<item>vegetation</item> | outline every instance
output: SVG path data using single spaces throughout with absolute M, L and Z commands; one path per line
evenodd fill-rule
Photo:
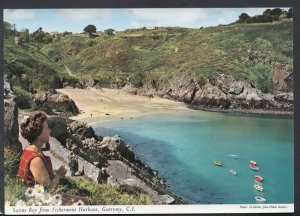
M 5 22 L 4 59 L 4 73 L 8 74 L 13 83 L 13 87 L 28 92 L 58 87 L 62 82 L 72 83 L 84 80 L 97 79 L 103 87 L 116 86 L 120 88 L 129 82 L 138 87 L 146 85 L 161 89 L 184 75 L 188 75 L 198 81 L 200 85 L 204 84 L 206 79 L 211 79 L 222 73 L 234 76 L 235 79 L 248 81 L 265 92 L 272 92 L 272 77 L 275 72 L 271 62 L 278 62 L 284 65 L 288 65 L 288 72 L 293 72 L 293 34 L 292 10 L 286 11 L 274 9 L 267 9 L 261 16 L 272 16 L 272 22 L 256 23 L 248 20 L 253 18 L 246 14 L 241 14 L 238 21 L 229 25 L 196 29 L 180 28 L 153 28 L 129 29 L 122 32 L 116 32 L 112 29 L 107 29 L 103 35 L 96 37 L 90 37 L 96 30 L 90 25 L 85 28 L 90 35 L 82 34 L 71 34 L 67 32 L 52 36 L 52 42 L 48 42 L 45 38 L 39 40 L 39 34 L 43 34 L 42 28 L 30 35 L 29 41 L 20 46 L 15 45 L 12 37 L 21 33 L 17 31 L 15 26 Z M 68 76 L 67 67 L 77 78 Z
M 93 25 L 90 25 L 86 26 L 83 30 L 83 31 L 88 33 L 90 37 L 92 37 L 94 32 L 95 34 L 96 32 L 96 27 Z
M 106 184 L 96 184 L 86 177 L 66 177 L 62 179 L 57 189 L 48 189 L 48 192 L 52 194 L 57 193 L 61 194 L 66 193 L 79 196 L 83 196 L 88 197 L 92 205 L 146 205 L 155 204 L 152 198 L 143 191 L 133 186 L 122 185 L 120 188 L 114 188 Z M 13 148 L 5 147 L 4 150 L 4 188 L 5 200 L 14 205 L 19 199 L 24 199 L 24 195 L 27 188 L 23 182 L 16 177 L 17 172 L 19 164 L 20 152 Z
M 246 13 L 242 13 L 239 17 L 239 20 L 236 22 L 243 23 L 263 23 L 277 21 L 286 18 L 292 18 L 292 8 L 291 8 L 287 11 L 283 10 L 279 8 L 276 8 L 272 9 L 266 9 L 263 13 L 262 15 L 258 15 L 251 17 L 247 14 Z
M 104 32 L 106 35 L 111 36 L 116 34 L 114 32 L 116 31 L 113 29 L 106 29 Z
M 21 46 L 16 46 L 12 40 L 4 40 L 4 50 L 5 54 L 4 63 L 4 73 L 7 74 L 12 83 L 13 88 L 18 88 L 32 93 L 41 90 L 48 90 L 46 89 L 61 87 L 60 82 L 59 72 L 60 68 L 56 65 L 54 65 L 50 59 L 46 55 L 40 51 L 38 49 L 34 43 L 28 43 Z

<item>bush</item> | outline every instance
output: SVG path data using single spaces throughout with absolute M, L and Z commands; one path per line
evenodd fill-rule
M 263 92 L 266 93 L 270 93 L 273 91 L 274 87 L 273 83 L 272 78 L 274 74 L 274 70 L 270 65 L 266 65 L 262 63 L 256 63 L 258 64 L 253 64 L 247 67 L 246 70 L 249 75 L 250 81 L 255 84 L 255 86 Z
M 4 173 L 5 179 L 8 178 L 15 177 L 17 174 L 20 161 L 21 153 L 14 147 L 4 147 Z
M 120 185 L 117 189 L 117 191 L 121 193 L 121 194 L 125 194 L 126 193 L 130 195 L 136 195 L 136 196 L 141 194 L 142 192 L 143 194 L 143 190 L 137 187 L 129 185 Z
M 32 106 L 33 101 L 32 100 L 29 93 L 25 91 L 25 90 L 18 86 L 14 86 L 14 91 L 16 94 L 16 101 L 19 108 L 24 109 L 30 109 Z

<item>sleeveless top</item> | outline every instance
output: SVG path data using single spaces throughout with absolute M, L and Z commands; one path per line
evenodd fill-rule
M 17 176 L 25 183 L 30 186 L 34 185 L 36 183 L 35 179 L 30 170 L 30 163 L 35 157 L 39 157 L 43 160 L 47 171 L 51 180 L 52 179 L 54 178 L 52 163 L 50 157 L 43 154 L 44 153 L 40 153 L 33 151 L 27 150 L 25 149 L 22 154 L 20 163 Z

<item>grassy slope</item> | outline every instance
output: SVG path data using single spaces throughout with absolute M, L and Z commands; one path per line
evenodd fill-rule
M 248 60 L 250 56 L 262 57 L 271 62 L 277 61 L 283 64 L 288 64 L 290 73 L 293 69 L 293 63 L 292 52 L 293 48 L 292 35 L 292 20 L 288 19 L 277 22 L 250 24 L 236 24 L 198 29 L 172 28 L 161 28 L 150 30 L 129 30 L 121 32 L 114 36 L 102 36 L 91 38 L 83 34 L 67 35 L 51 43 L 37 46 L 37 44 L 25 44 L 21 46 L 15 46 L 13 42 L 5 39 L 4 52 L 5 73 L 11 73 L 11 71 L 18 76 L 13 85 L 19 85 L 33 81 L 34 87 L 41 83 L 45 86 L 50 85 L 40 78 L 49 77 L 54 80 L 57 73 L 61 77 L 68 76 L 64 65 L 68 66 L 74 74 L 85 79 L 100 79 L 103 84 L 108 86 L 113 83 L 118 83 L 120 87 L 128 80 L 137 86 L 155 81 L 162 87 L 170 81 L 175 80 L 183 74 L 187 74 L 199 80 L 213 77 L 220 73 L 231 74 L 237 79 L 248 80 L 254 83 L 260 79 L 266 79 L 270 82 L 274 71 L 269 65 L 257 65 Z M 21 74 L 28 75 L 26 80 L 20 79 Z M 268 73 L 262 77 L 261 73 Z
M 13 87 L 20 87 L 24 90 L 29 91 L 49 89 L 51 87 L 55 87 L 58 79 L 59 75 L 60 68 L 56 65 L 43 53 L 37 48 L 36 44 L 28 43 L 21 46 L 16 46 L 12 40 L 4 40 L 4 73 L 9 75 L 12 80 Z
M 120 186 L 120 188 L 114 188 L 106 184 L 97 184 L 85 177 L 65 177 L 59 184 L 58 188 L 49 190 L 47 191 L 52 194 L 59 193 L 59 194 L 64 193 L 83 196 L 89 198 L 91 205 L 147 205 L 154 204 L 153 199 L 143 191 L 135 187 L 131 186 Z M 5 201 L 9 201 L 13 205 L 20 199 L 25 199 L 25 193 L 26 187 L 23 182 L 19 180 L 16 176 L 19 164 L 20 153 L 15 150 L 11 148 L 5 147 L 4 150 L 4 175 L 5 173 L 4 182 L 4 189 Z
M 277 61 L 290 66 L 292 72 L 292 20 L 284 20 L 279 22 L 256 24 L 237 24 L 199 29 L 162 28 L 151 30 L 140 30 L 120 32 L 116 36 L 91 38 L 84 36 L 69 35 L 62 40 L 48 45 L 43 49 L 45 53 L 55 56 L 59 56 L 60 61 L 69 66 L 78 76 L 82 73 L 84 78 L 88 79 L 93 78 L 103 79 L 103 83 L 114 82 L 124 82 L 128 76 L 133 83 L 140 81 L 149 82 L 154 79 L 163 84 L 167 83 L 171 79 L 175 79 L 183 73 L 187 73 L 198 78 L 208 78 L 220 73 L 230 74 L 239 79 L 248 79 L 250 74 L 245 67 L 249 64 L 248 60 L 249 56 L 253 55 L 261 57 L 266 57 L 271 61 Z M 72 50 L 69 54 L 65 54 L 67 50 Z

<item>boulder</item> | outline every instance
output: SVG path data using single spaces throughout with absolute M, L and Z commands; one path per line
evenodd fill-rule
M 235 81 L 230 85 L 229 93 L 232 94 L 238 95 L 242 93 L 244 89 L 244 85 L 243 82 L 239 82 Z
M 84 136 L 86 138 L 92 138 L 92 137 L 98 140 L 98 138 L 95 134 L 94 130 L 89 126 L 85 123 L 76 121 L 71 121 L 68 125 L 71 134 L 76 134 L 80 136 Z
M 41 110 L 47 113 L 48 114 L 64 113 L 68 115 L 75 115 L 79 114 L 79 110 L 74 101 L 71 99 L 66 95 L 62 93 L 60 93 L 54 90 L 51 90 L 47 92 L 41 92 L 37 93 L 33 96 L 33 100 L 36 105 L 36 109 Z
M 134 152 L 130 147 L 129 145 L 125 144 L 124 140 L 120 137 L 116 135 L 112 137 L 104 137 L 101 143 L 100 144 L 100 148 L 104 149 L 104 152 L 106 148 L 107 149 L 113 154 L 117 154 L 118 153 L 123 157 L 128 160 L 132 162 L 135 161 L 135 156 Z

